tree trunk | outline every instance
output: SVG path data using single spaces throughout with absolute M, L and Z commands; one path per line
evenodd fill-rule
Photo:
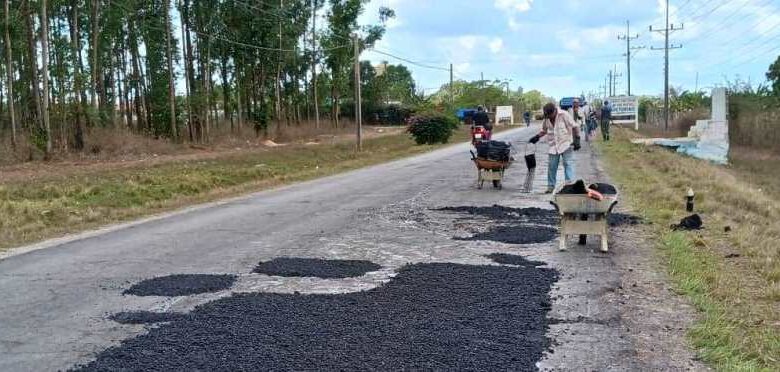
M 205 126 L 204 131 L 204 142 L 206 143 L 210 142 L 210 129 L 211 123 L 209 118 L 209 114 L 211 95 L 211 72 L 210 68 L 211 54 L 211 40 L 209 36 L 206 40 L 207 45 L 206 48 L 206 57 L 203 65 L 204 81 L 204 88 L 206 97 L 204 111 Z
M 131 61 L 133 72 L 134 98 L 134 102 L 136 113 L 136 123 L 135 127 L 138 132 L 140 132 L 146 127 L 145 122 L 145 102 L 143 86 L 143 81 L 140 68 L 140 59 L 137 40 L 138 36 L 135 29 L 135 21 L 131 19 L 128 24 L 129 30 L 129 41 Z
M 221 64 L 220 69 L 222 81 L 223 105 L 223 114 L 226 120 L 230 112 L 230 127 L 231 133 L 235 131 L 232 115 L 232 110 L 228 110 L 229 107 L 231 107 L 230 102 L 230 85 L 228 79 L 228 58 L 227 51 L 223 49 L 221 60 Z
M 10 36 L 10 11 L 9 6 L 10 0 L 5 0 L 4 4 L 5 24 L 5 31 L 4 35 L 5 43 L 6 71 L 7 79 L 8 103 L 10 119 L 10 123 L 12 132 L 12 145 L 13 149 L 16 149 L 17 142 L 16 133 L 16 123 L 14 103 L 13 84 L 14 77 L 12 55 L 12 46 Z
M 98 61 L 99 21 L 99 12 L 100 0 L 92 0 L 92 28 L 91 32 L 92 40 L 92 64 L 91 68 L 92 84 L 92 88 L 91 105 L 96 111 L 99 110 L 98 96 L 99 92 L 99 76 L 98 72 L 99 70 Z
M 318 97 L 317 86 L 317 74 L 316 67 L 317 63 L 316 40 L 317 39 L 316 32 L 316 26 L 317 0 L 312 0 L 312 68 L 312 81 L 311 85 L 315 116 L 315 128 L 319 129 L 320 125 L 320 117 Z
M 52 148 L 52 138 L 49 118 L 49 71 L 48 66 L 49 56 L 48 33 L 48 23 L 47 0 L 41 0 L 41 10 L 40 15 L 41 27 L 40 27 L 42 51 L 41 55 L 42 67 L 42 85 L 43 89 L 41 106 L 42 112 L 43 129 L 46 136 L 45 154 L 46 160 L 50 159 Z
M 81 72 L 81 61 L 80 54 L 81 46 L 79 34 L 78 11 L 79 4 L 78 0 L 71 0 L 71 7 L 70 33 L 71 41 L 71 50 L 74 68 L 74 96 L 75 106 L 73 111 L 74 123 L 74 148 L 81 151 L 84 147 L 83 128 L 81 119 L 84 113 L 82 99 L 84 95 Z
M 169 72 L 169 98 L 170 120 L 171 131 L 173 139 L 177 141 L 178 134 L 176 121 L 175 100 L 175 81 L 173 65 L 171 38 L 170 0 L 165 0 L 166 34 L 166 45 L 167 49 L 166 52 L 167 64 Z
M 33 96 L 33 100 L 35 105 L 35 111 L 34 115 L 30 115 L 33 117 L 33 125 L 30 127 L 40 127 L 40 122 L 42 115 L 39 75 L 38 65 L 37 50 L 34 34 L 34 23 L 32 17 L 32 13 L 29 8 L 29 2 L 25 2 L 25 6 L 27 14 L 25 18 L 27 27 L 28 54 L 30 70 L 31 70 L 31 81 L 32 87 L 31 92 Z
M 186 38 L 186 28 L 184 8 L 180 0 L 180 25 L 182 36 L 182 55 L 184 59 L 185 81 L 185 102 L 187 113 L 187 126 L 189 139 L 190 143 L 194 141 L 192 125 L 192 109 L 190 99 L 191 92 L 190 83 L 190 64 L 189 55 L 187 47 L 188 43 L 185 43 Z

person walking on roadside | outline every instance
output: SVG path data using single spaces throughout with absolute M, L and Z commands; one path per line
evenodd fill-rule
M 602 136 L 604 141 L 610 141 L 610 123 L 611 119 L 612 107 L 609 101 L 605 100 L 601 108 L 601 116 L 600 120 Z
M 528 128 L 531 124 L 531 112 L 529 111 L 525 111 L 523 115 L 524 120 Z
M 580 129 L 568 112 L 559 109 L 552 103 L 548 103 L 543 107 L 544 115 L 544 121 L 542 129 L 538 134 L 530 139 L 529 142 L 536 144 L 543 136 L 547 138 L 549 145 L 548 156 L 549 154 L 548 173 L 548 186 L 545 193 L 551 193 L 555 191 L 558 167 L 562 159 L 566 184 L 574 182 L 575 174 L 573 152 L 581 149 L 580 138 Z

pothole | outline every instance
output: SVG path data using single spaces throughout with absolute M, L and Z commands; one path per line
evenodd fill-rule
M 232 286 L 236 279 L 236 275 L 190 274 L 177 274 L 144 280 L 127 289 L 123 294 L 141 296 L 183 296 L 203 293 L 216 292 L 228 289 Z
M 314 277 L 328 279 L 358 277 L 370 272 L 380 270 L 381 266 L 372 262 L 363 260 L 331 260 L 307 258 L 293 258 L 283 257 L 260 263 L 252 272 L 262 274 L 273 276 L 292 277 Z
M 146 311 L 127 311 L 114 314 L 109 317 L 109 319 L 122 324 L 149 324 L 175 321 L 180 320 L 187 316 L 186 314 L 165 312 L 165 313 Z
M 410 265 L 400 269 L 397 276 L 387 284 L 371 290 L 345 294 L 305 295 L 269 293 L 236 294 L 201 305 L 181 319 L 165 323 L 98 353 L 90 363 L 73 368 L 80 371 L 124 370 L 130 366 L 135 370 L 491 370 L 527 371 L 536 369 L 536 364 L 552 344 L 548 335 L 549 311 L 551 306 L 550 291 L 558 276 L 556 270 L 532 267 L 435 263 Z
M 536 267 L 546 265 L 546 263 L 538 261 L 532 261 L 518 255 L 507 254 L 503 253 L 494 253 L 484 256 L 490 259 L 496 263 L 501 264 L 518 266 L 525 267 Z
M 469 237 L 456 237 L 455 240 L 472 241 L 480 241 L 485 240 L 511 244 L 533 244 L 549 242 L 558 236 L 558 230 L 552 227 L 531 225 L 500 225 L 491 227 L 486 231 L 477 233 Z

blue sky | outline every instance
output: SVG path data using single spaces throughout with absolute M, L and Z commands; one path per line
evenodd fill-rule
M 511 79 L 511 88 L 538 89 L 548 95 L 559 97 L 597 91 L 613 66 L 623 76 L 618 79 L 617 93 L 626 92 L 625 42 L 617 38 L 626 32 L 626 20 L 630 21 L 632 35 L 638 33 L 639 39 L 632 41 L 633 45 L 648 47 L 635 53 L 632 63 L 632 94 L 660 95 L 663 91 L 663 50 L 653 51 L 648 48 L 663 46 L 663 35 L 647 30 L 650 25 L 660 28 L 664 25 L 665 0 L 372 0 L 360 21 L 365 24 L 377 23 L 377 10 L 382 5 L 396 10 L 396 18 L 390 22 L 384 39 L 376 45 L 376 49 L 429 65 L 446 68 L 453 62 L 457 79 L 477 80 L 483 72 L 485 79 Z M 699 72 L 698 87 L 702 89 L 724 85 L 726 78 L 733 81 L 738 77 L 756 84 L 764 81 L 768 66 L 780 53 L 780 4 L 775 0 L 670 0 L 670 22 L 676 25 L 684 24 L 684 30 L 673 32 L 669 43 L 682 44 L 683 48 L 670 51 L 670 86 L 693 90 Z M 400 62 L 410 67 L 419 86 L 430 93 L 449 80 L 448 72 L 419 67 Z M 400 61 L 368 51 L 361 56 L 376 63 L 386 60 L 392 63 Z

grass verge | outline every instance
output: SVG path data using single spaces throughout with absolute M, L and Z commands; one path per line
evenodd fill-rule
M 613 142 L 599 144 L 599 150 L 604 156 L 607 168 L 629 202 L 651 222 L 661 251 L 668 264 L 670 274 L 676 289 L 689 297 L 702 315 L 689 333 L 689 337 L 703 359 L 718 370 L 737 371 L 775 371 L 780 365 L 780 222 L 780 202 L 773 195 L 762 191 L 744 176 L 749 169 L 717 166 L 706 162 L 683 156 L 662 148 L 633 145 L 628 140 L 634 133 L 619 129 Z M 668 227 L 686 215 L 684 195 L 689 186 L 697 192 L 696 209 L 704 219 L 705 229 L 697 232 L 674 232 Z M 776 172 L 774 182 L 764 177 L 762 181 L 780 184 L 780 177 Z
M 289 146 L 254 150 L 201 161 L 183 161 L 109 170 L 99 170 L 47 177 L 38 175 L 28 180 L 0 181 L 0 251 L 19 245 L 178 208 L 184 206 L 218 199 L 333 174 L 429 151 L 442 146 L 417 146 L 406 134 L 381 137 L 365 141 L 363 153 L 355 153 L 353 143 Z M 454 142 L 468 138 L 467 129 L 463 128 L 453 136 Z

